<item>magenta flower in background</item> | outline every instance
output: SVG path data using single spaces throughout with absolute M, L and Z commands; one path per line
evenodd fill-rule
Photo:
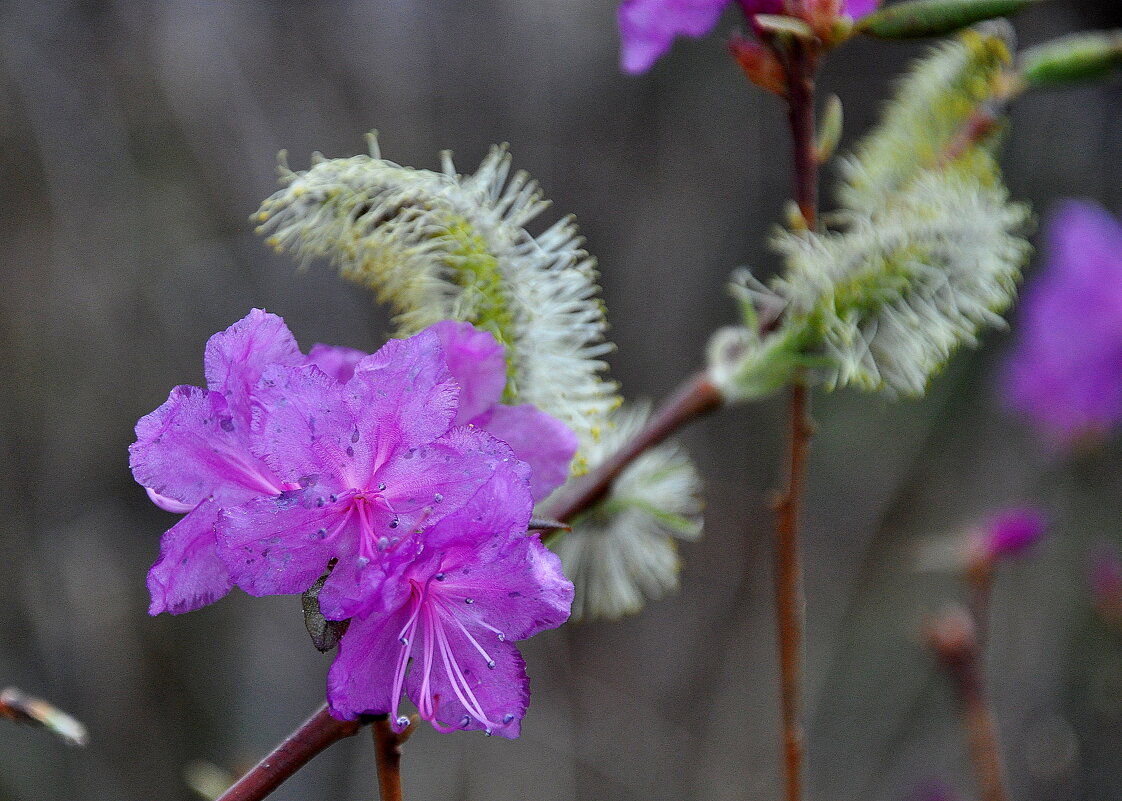
M 1026 289 L 1017 321 L 1017 339 L 1003 374 L 1002 390 L 1008 405 L 1025 416 L 1058 446 L 1068 447 L 1089 436 L 1102 436 L 1122 419 L 1122 225 L 1101 207 L 1089 202 L 1067 201 L 1053 214 L 1046 227 L 1047 262 L 1039 276 Z
M 559 559 L 526 530 L 532 504 L 525 465 L 518 462 L 513 470 L 498 472 L 465 507 L 423 533 L 424 551 L 412 541 L 407 549 L 417 557 L 399 564 L 400 571 L 381 598 L 355 601 L 326 584 L 319 600 L 327 618 L 351 620 L 328 676 L 328 698 L 333 716 L 351 720 L 362 714 L 389 714 L 398 730 L 409 722 L 398 710 L 403 691 L 417 706 L 420 716 L 442 731 L 473 729 L 510 738 L 517 737 L 530 694 L 523 660 L 512 642 L 560 625 L 568 618 L 574 589 L 561 570 Z
M 632 75 L 645 72 L 669 49 L 675 38 L 682 36 L 698 37 L 709 33 L 716 25 L 725 8 L 736 1 L 748 19 L 757 14 L 781 14 L 784 9 L 783 0 L 624 0 L 617 11 L 621 38 L 621 68 Z M 856 19 L 875 10 L 878 0 L 846 0 L 842 5 L 842 13 Z
M 988 556 L 992 561 L 1020 555 L 1041 540 L 1046 530 L 1047 523 L 1045 514 L 1038 508 L 1027 506 L 1007 509 L 998 513 L 992 517 L 984 529 L 985 547 Z
M 208 340 L 204 359 L 207 388 L 177 386 L 163 405 L 137 422 L 137 440 L 130 448 L 130 465 L 135 477 L 161 509 L 187 514 L 162 536 L 159 557 L 149 572 L 147 584 L 151 595 L 150 614 L 190 612 L 225 595 L 233 586 L 226 565 L 217 553 L 214 526 L 221 507 L 281 493 L 287 487 L 265 462 L 253 454 L 251 425 L 255 386 L 268 365 L 298 365 L 304 360 L 293 338 L 280 318 L 255 309 L 248 316 Z

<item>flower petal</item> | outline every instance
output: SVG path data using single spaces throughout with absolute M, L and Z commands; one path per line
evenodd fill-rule
M 224 596 L 233 587 L 226 565 L 217 553 L 214 527 L 219 511 L 218 505 L 213 501 L 208 500 L 201 503 L 162 536 L 159 557 L 149 570 L 147 584 L 151 597 L 149 615 L 156 615 L 165 611 L 175 614 L 196 610 Z
M 293 366 L 303 363 L 304 359 L 294 338 L 281 317 L 254 308 L 248 315 L 225 330 L 211 337 L 207 344 L 204 357 L 205 375 L 210 389 L 221 393 L 226 397 L 234 416 L 248 422 L 251 414 L 251 395 L 264 370 L 274 364 Z
M 558 627 L 569 618 L 574 586 L 563 574 L 559 558 L 541 543 L 537 536 L 520 533 L 493 537 L 482 546 L 475 549 L 448 553 L 442 561 L 443 578 L 439 589 L 443 595 L 472 600 L 471 605 L 488 625 L 501 632 L 506 640 L 522 640 L 544 630 Z
M 405 340 L 391 340 L 378 351 L 357 363 L 353 377 L 347 385 L 360 412 L 362 433 L 378 441 L 378 465 L 387 460 L 393 453 L 429 442 L 444 434 L 451 426 L 457 412 L 459 388 L 449 371 L 436 332 L 427 330 Z
M 477 329 L 470 323 L 446 320 L 429 327 L 439 338 L 449 370 L 460 386 L 459 409 L 454 422 L 457 426 L 465 424 L 500 402 L 507 379 L 504 349 L 490 332 Z
M 315 365 L 326 374 L 340 383 L 346 383 L 353 376 L 355 365 L 369 354 L 359 350 L 346 347 L 325 345 L 317 343 L 310 350 L 307 357 L 307 363 Z
M 404 532 L 429 527 L 466 504 L 501 465 L 513 465 L 517 462 L 508 446 L 486 432 L 466 426 L 453 429 L 435 441 L 405 451 L 376 474 L 378 481 L 386 486 L 383 494 L 399 521 Z
M 366 619 L 354 618 L 342 638 L 327 677 L 327 697 L 333 717 L 345 720 L 352 720 L 363 714 L 385 714 L 391 712 L 397 699 L 393 697 L 394 678 L 402 648 L 398 638 L 408 619 L 410 610 L 408 606 L 404 606 L 390 615 L 373 615 Z
M 669 48 L 678 35 L 701 36 L 713 29 L 730 0 L 624 0 L 619 7 L 618 16 L 621 38 L 621 66 L 628 73 L 637 74 L 646 72 Z
M 229 568 L 232 581 L 252 596 L 299 593 L 308 589 L 322 574 L 333 557 L 356 553 L 356 526 L 347 513 L 351 496 L 342 496 L 321 506 L 317 505 L 319 494 L 313 489 L 288 492 L 273 498 L 259 498 L 237 507 L 223 509 L 216 525 L 219 553 Z
M 515 406 L 496 406 L 481 427 L 510 446 L 517 458 L 529 464 L 532 469 L 531 490 L 535 500 L 542 500 L 568 478 L 570 464 L 579 444 L 576 434 L 560 421 L 529 404 Z
M 304 485 L 314 480 L 329 493 L 362 486 L 372 471 L 372 442 L 360 436 L 358 422 L 345 388 L 313 365 L 294 368 L 270 368 L 266 370 L 256 396 L 260 404 L 254 421 L 255 451 L 284 481 Z
M 219 393 L 191 386 L 180 386 L 173 389 L 165 403 L 138 422 L 136 428 L 137 440 L 130 448 L 130 466 L 138 483 L 165 498 L 192 506 L 213 495 L 218 501 L 240 503 L 256 494 L 274 494 L 280 491 L 271 472 L 249 452 L 247 424 L 233 416 L 225 398 Z
M 877 10 L 879 4 L 879 0 L 844 0 L 844 12 L 855 20 L 867 15 Z

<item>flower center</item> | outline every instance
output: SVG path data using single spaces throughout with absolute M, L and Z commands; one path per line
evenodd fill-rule
M 399 704 L 416 634 L 420 628 L 422 639 L 421 652 L 414 660 L 413 670 L 421 670 L 420 686 L 416 701 L 420 715 L 440 731 L 448 732 L 467 727 L 474 720 L 481 724 L 486 734 L 490 735 L 495 727 L 509 723 L 515 716 L 507 714 L 499 724 L 491 720 L 474 691 L 469 677 L 473 672 L 468 663 L 478 664 L 477 653 L 487 669 L 494 669 L 497 663 L 463 623 L 456 606 L 474 604 L 473 598 L 461 596 L 455 589 L 434 586 L 431 580 L 423 584 L 410 579 L 409 616 L 398 637 L 401 647 L 393 682 L 391 718 L 399 731 L 409 724 L 408 718 L 399 714 Z M 441 690 L 437 685 L 434 669 L 442 669 L 453 694 L 466 712 L 453 726 L 440 719 Z M 500 631 L 478 620 L 479 625 L 496 633 L 500 642 L 506 638 Z M 453 642 L 457 632 L 461 633 L 466 642 Z M 445 574 L 437 573 L 434 581 L 442 581 Z
M 359 556 L 369 561 L 375 558 L 377 554 L 397 544 L 401 537 L 395 533 L 399 526 L 399 520 L 392 506 L 382 493 L 386 484 L 379 484 L 376 491 L 360 490 L 352 497 L 347 512 L 348 517 L 353 514 L 356 518 L 360 527 L 359 548 Z M 388 524 L 383 522 L 387 512 L 391 516 Z

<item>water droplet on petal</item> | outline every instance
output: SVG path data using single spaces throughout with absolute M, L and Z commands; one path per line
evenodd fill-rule
M 493 732 L 492 727 L 488 727 L 484 729 L 484 732 L 486 736 L 492 736 Z
M 439 572 L 433 577 L 438 581 L 444 581 L 445 579 L 445 575 L 443 572 Z
M 402 715 L 397 718 L 396 722 L 398 729 L 403 729 L 409 725 L 410 721 L 407 716 Z
M 397 528 L 399 524 L 399 519 L 395 518 L 390 521 L 389 526 L 392 530 L 393 529 Z
M 353 432 L 351 436 L 351 442 L 356 443 L 360 440 L 360 433 L 357 428 Z
M 232 432 L 235 427 L 232 418 L 229 416 L 225 416 L 220 419 L 220 426 L 224 431 L 228 432 Z
M 513 721 L 515 716 L 509 713 L 504 716 L 503 721 L 504 724 L 508 724 Z
M 500 642 L 505 642 L 506 636 L 505 638 L 505 633 L 501 632 L 497 632 L 497 637 Z
M 323 507 L 325 504 L 325 499 L 321 496 L 317 498 L 316 502 L 316 506 L 319 507 Z
M 377 547 L 381 550 L 385 550 L 389 547 L 390 543 L 388 538 L 383 536 L 384 537 L 380 537 L 377 543 Z
M 327 528 L 319 528 L 316 533 L 317 538 L 322 539 L 326 538 L 327 532 Z
M 434 504 L 435 503 L 439 503 L 443 501 L 443 495 L 440 493 L 435 493 L 433 497 Z
M 346 452 L 347 456 L 352 458 L 355 456 L 355 452 L 353 447 L 351 446 L 346 447 Z
M 404 636 L 399 638 L 399 643 L 400 641 L 401 645 L 406 646 L 409 644 L 409 640 L 405 637 Z
M 334 503 L 338 501 L 338 495 L 336 494 L 331 494 L 330 496 L 330 500 L 333 504 Z
M 472 598 L 465 598 L 465 603 L 469 605 L 474 603 L 474 599 Z
M 487 666 L 490 669 L 495 669 L 496 665 L 495 659 L 494 661 L 493 659 L 488 661 Z
M 366 566 L 370 561 L 368 557 L 358 557 L 357 562 L 360 568 Z
M 466 728 L 470 723 L 470 717 L 465 714 L 462 718 L 460 724 L 460 728 Z
M 385 491 L 387 485 L 383 482 L 379 482 L 378 486 L 377 488 L 379 492 Z

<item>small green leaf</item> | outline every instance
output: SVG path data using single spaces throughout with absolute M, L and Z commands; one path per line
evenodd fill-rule
M 803 20 L 790 16 L 774 14 L 757 14 L 753 18 L 758 27 L 773 34 L 782 34 L 789 35 L 802 40 L 814 41 L 817 37 L 812 28 Z
M 863 18 L 858 25 L 860 32 L 887 39 L 903 39 L 941 36 L 985 20 L 1012 15 L 1031 5 L 1037 4 L 1043 0 L 908 0 L 882 9 Z
M 326 619 L 321 612 L 318 597 L 327 579 L 335 565 L 336 560 L 332 559 L 323 575 L 300 597 L 307 630 L 312 640 L 314 647 L 322 653 L 333 650 L 349 626 L 350 620 L 337 621 Z
M 817 159 L 820 164 L 827 162 L 833 155 L 840 141 L 843 131 L 843 109 L 841 100 L 836 94 L 832 94 L 827 99 L 822 115 L 816 140 L 816 147 Z
M 1026 85 L 1034 88 L 1053 87 L 1106 77 L 1112 70 L 1122 67 L 1122 28 L 1109 31 L 1076 33 L 1026 49 L 1020 57 L 1020 73 Z

